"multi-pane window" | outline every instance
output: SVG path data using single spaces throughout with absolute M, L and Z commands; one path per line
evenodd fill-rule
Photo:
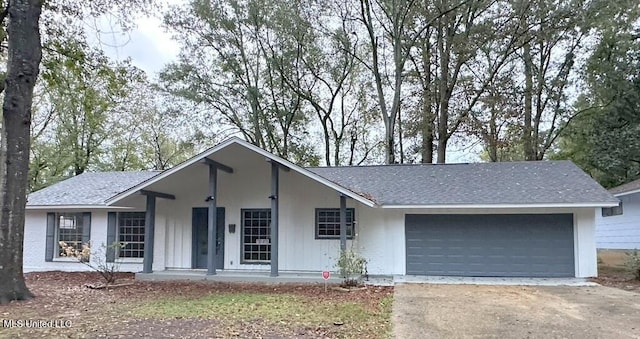
M 145 215 L 145 212 L 122 212 L 118 214 L 118 242 L 125 245 L 119 248 L 118 257 L 121 258 L 143 258 L 144 252 Z
M 602 208 L 602 216 L 605 217 L 620 215 L 624 214 L 623 213 L 623 206 L 621 201 L 618 206 L 611 207 L 607 208 Z
M 321 239 L 340 239 L 340 209 L 336 208 L 323 208 L 321 209 L 316 209 L 316 238 Z M 346 219 L 347 239 L 353 239 L 354 231 L 354 209 L 349 207 L 346 211 Z
M 271 259 L 271 238 L 270 234 L 271 214 L 270 209 L 243 209 L 242 212 L 242 261 L 248 263 L 258 263 L 269 262 Z
M 80 251 L 82 250 L 83 222 L 83 213 L 56 213 L 57 238 L 58 250 L 59 255 L 63 255 L 63 249 L 60 242 L 64 242 L 68 246 L 70 246 Z

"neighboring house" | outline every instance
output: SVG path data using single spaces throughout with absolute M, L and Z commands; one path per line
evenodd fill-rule
M 368 273 L 372 275 L 411 275 L 581 277 L 596 276 L 595 214 L 600 208 L 617 206 L 619 201 L 569 161 L 522 162 L 502 163 L 395 165 L 317 168 L 302 168 L 237 138 L 232 138 L 171 169 L 161 172 L 86 173 L 30 194 L 27 206 L 24 261 L 25 271 L 60 270 L 83 270 L 84 266 L 59 255 L 58 240 L 78 245 L 91 239 L 94 249 L 102 244 L 120 241 L 128 243 L 122 250 L 107 252 L 107 259 L 121 261 L 123 270 L 147 272 L 204 269 L 210 275 L 218 270 L 256 270 L 270 276 L 285 272 L 333 270 L 341 248 L 353 248 L 366 258 Z
M 602 249 L 640 249 L 640 179 L 622 185 L 609 190 L 610 193 L 617 197 L 620 201 L 619 205 L 614 207 L 602 208 L 601 213 L 598 213 L 596 219 L 596 236 L 597 248 Z

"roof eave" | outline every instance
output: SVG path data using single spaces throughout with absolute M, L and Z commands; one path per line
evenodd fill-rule
M 410 205 L 382 205 L 381 208 L 386 209 L 505 209 L 528 208 L 590 208 L 611 207 L 618 206 L 618 202 L 596 202 L 592 203 L 555 203 L 533 204 L 454 204 Z
M 106 205 L 94 204 L 62 204 L 60 205 L 26 205 L 26 210 L 43 210 L 66 209 L 106 209 L 110 210 L 119 209 L 131 209 L 131 207 L 110 206 Z
M 106 200 L 106 205 L 110 206 L 115 203 L 158 181 L 163 179 L 170 175 L 179 171 L 184 168 L 189 166 L 235 143 L 254 151 L 259 154 L 291 169 L 299 173 L 325 185 L 369 207 L 375 207 L 376 203 L 357 194 L 318 175 L 286 160 L 276 156 L 258 147 L 236 137 L 232 137 L 178 165 L 155 176 L 133 187 Z
M 617 197 L 634 194 L 636 193 L 640 193 L 640 188 L 638 189 L 630 190 L 625 192 L 611 193 L 613 195 L 616 197 Z

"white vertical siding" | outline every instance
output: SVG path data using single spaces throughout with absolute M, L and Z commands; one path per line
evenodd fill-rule
M 175 214 L 170 216 L 165 213 L 168 211 L 173 210 L 173 208 L 165 207 L 162 213 L 164 215 L 163 219 L 165 220 L 166 240 L 165 249 L 166 253 L 164 262 L 166 267 L 172 268 L 177 267 L 181 267 L 183 261 L 187 261 L 190 268 L 191 254 L 191 233 L 187 228 L 182 227 L 182 223 L 176 221 L 184 219 L 179 217 Z
M 622 201 L 623 207 L 623 214 L 615 216 L 603 217 L 599 208 L 596 214 L 596 240 L 597 248 L 608 249 L 632 249 L 636 248 L 640 249 L 640 193 L 636 193 L 617 197 Z
M 359 211 L 358 232 L 357 247 L 368 261 L 367 268 L 369 274 L 378 275 L 401 275 L 405 273 L 405 252 L 404 219 L 404 212 L 400 210 L 386 210 L 369 208 L 365 206 L 360 206 Z
M 315 239 L 315 208 L 339 208 L 339 196 L 337 192 L 324 186 L 293 171 L 281 171 L 280 173 L 279 254 L 279 269 L 288 271 L 305 270 L 319 271 L 333 268 L 339 252 L 339 240 Z M 269 264 L 243 264 L 241 258 L 241 209 L 270 208 L 270 165 L 261 158 L 253 157 L 254 161 L 242 167 L 235 167 L 233 175 L 221 172 L 218 179 L 218 188 L 217 205 L 225 208 L 225 269 L 269 269 Z M 208 180 L 206 165 L 192 169 L 188 176 L 194 179 L 190 182 L 183 181 L 183 190 L 176 194 L 176 200 L 167 200 L 162 202 L 157 212 L 166 223 L 166 243 L 163 247 L 167 253 L 164 260 L 166 268 L 191 268 L 192 234 L 192 208 L 197 207 L 206 207 L 207 185 Z M 229 233 L 229 224 L 236 224 L 236 233 Z M 348 199 L 348 207 L 355 207 L 356 202 Z M 359 207 L 356 211 L 356 220 L 359 212 Z M 162 186 L 156 189 L 162 191 Z
M 574 212 L 574 249 L 576 265 L 576 277 L 593 277 L 597 276 L 597 253 L 595 243 L 595 209 L 585 209 Z

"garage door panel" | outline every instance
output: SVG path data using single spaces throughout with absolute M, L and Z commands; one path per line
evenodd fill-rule
M 574 276 L 573 225 L 573 218 L 571 214 L 553 214 L 551 215 L 407 215 L 405 231 L 407 250 L 407 274 L 424 275 L 485 276 L 547 277 L 562 276 Z

